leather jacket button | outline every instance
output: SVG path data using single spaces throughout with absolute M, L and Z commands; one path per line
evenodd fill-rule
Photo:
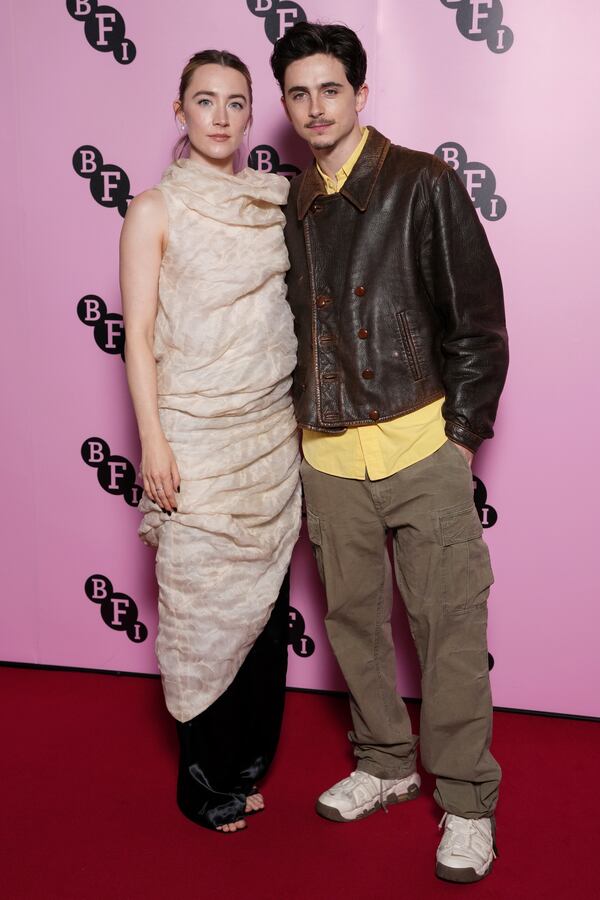
M 377 421 L 379 418 L 379 411 L 377 410 L 371 410 L 369 413 L 369 418 L 374 421 Z
M 362 339 L 366 339 L 368 336 L 368 330 L 365 328 L 360 328 L 358 332 L 358 337 Z
M 354 291 L 355 295 L 359 297 L 363 297 L 366 293 L 366 288 L 362 285 L 356 287 Z
M 322 308 L 326 306 L 332 302 L 332 298 L 324 295 L 317 296 L 316 303 L 317 307 Z
M 368 368 L 364 370 L 363 369 L 362 376 L 364 379 L 370 379 L 374 378 L 374 371 Z

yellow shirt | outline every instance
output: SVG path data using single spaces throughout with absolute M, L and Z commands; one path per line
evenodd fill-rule
M 305 458 L 312 467 L 331 475 L 364 480 L 366 472 L 372 481 L 387 477 L 429 456 L 445 443 L 446 438 L 441 410 L 444 402 L 442 398 L 416 411 L 383 423 L 348 428 L 343 434 L 333 434 L 303 429 L 302 447 Z M 368 129 L 363 127 L 361 140 L 350 157 L 335 175 L 335 180 L 326 175 L 317 164 L 317 168 L 324 182 L 326 193 L 332 194 L 340 190 L 349 176 L 364 147 L 368 137 Z

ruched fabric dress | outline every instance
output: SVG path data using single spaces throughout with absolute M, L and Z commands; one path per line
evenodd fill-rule
M 159 413 L 163 431 L 175 455 L 181 478 L 176 511 L 169 517 L 144 494 L 139 507 L 144 514 L 139 533 L 143 541 L 157 548 L 156 571 L 159 588 L 159 626 L 156 647 L 167 707 L 180 723 L 201 713 L 228 688 L 268 619 L 289 565 L 300 524 L 299 454 L 297 432 L 289 391 L 297 356 L 292 314 L 285 298 L 284 276 L 289 264 L 282 228 L 289 182 L 282 177 L 246 169 L 235 175 L 221 173 L 193 160 L 181 159 L 167 169 L 159 185 L 168 210 L 168 243 L 162 259 L 154 345 Z

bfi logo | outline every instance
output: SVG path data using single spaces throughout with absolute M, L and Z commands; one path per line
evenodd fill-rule
M 125 335 L 122 314 L 108 313 L 105 302 L 97 295 L 89 294 L 80 299 L 77 306 L 77 315 L 82 323 L 93 328 L 94 339 L 98 347 L 107 354 L 118 355 L 124 360 L 125 348 Z
M 121 216 L 125 216 L 128 206 L 128 201 L 132 199 L 130 192 L 130 182 L 126 173 L 118 166 L 104 163 L 102 155 L 98 149 L 90 145 L 83 145 L 76 150 L 72 158 L 73 167 L 76 173 L 90 182 L 90 191 L 95 201 L 104 207 L 111 208 L 116 207 Z
M 84 588 L 86 596 L 92 602 L 100 605 L 101 618 L 108 627 L 115 631 L 126 632 L 128 639 L 135 643 L 142 643 L 148 638 L 148 629 L 138 618 L 138 609 L 134 599 L 123 593 L 115 592 L 111 581 L 105 576 L 101 574 L 93 574 L 87 578 Z
M 286 31 L 298 22 L 307 21 L 306 14 L 300 5 L 290 0 L 247 0 L 248 9 L 255 16 L 264 19 L 264 28 L 269 41 L 273 44 L 284 35 Z
M 477 476 L 473 475 L 474 501 L 483 529 L 492 528 L 496 523 L 498 519 L 498 514 L 495 508 L 487 503 L 487 490 L 483 482 Z
M 98 7 L 97 0 L 67 0 L 66 5 L 69 13 L 76 21 L 83 22 L 86 39 L 92 48 L 100 52 L 112 52 L 116 61 L 121 64 L 128 65 L 135 59 L 137 50 L 134 43 L 129 39 L 125 37 L 125 23 L 120 13 L 112 7 L 104 5 Z
M 486 41 L 489 49 L 493 52 L 499 54 L 505 53 L 512 47 L 514 40 L 514 34 L 510 28 L 502 24 L 503 10 L 501 0 L 440 0 L 446 8 L 456 10 L 456 23 L 461 34 L 467 39 L 473 41 Z
M 108 443 L 99 437 L 90 437 L 83 442 L 81 449 L 81 456 L 86 465 L 96 469 L 98 481 L 101 487 L 108 493 L 115 496 L 123 496 L 128 506 L 138 507 L 144 489 L 135 482 L 136 475 L 134 467 L 130 461 L 124 457 L 116 455 L 112 455 Z
M 251 150 L 248 159 L 248 166 L 262 173 L 270 173 L 279 174 L 284 176 L 291 180 L 294 176 L 300 173 L 300 169 L 297 167 L 288 163 L 281 163 L 278 152 L 270 145 L 262 144 L 255 147 Z
M 314 653 L 315 647 L 313 639 L 305 634 L 305 622 L 303 617 L 299 611 L 292 607 L 289 608 L 289 618 L 288 645 L 291 645 L 296 655 L 304 658 L 308 658 Z
M 496 193 L 496 178 L 490 167 L 483 163 L 468 161 L 465 149 L 459 144 L 455 142 L 444 142 L 433 153 L 456 170 L 464 184 L 475 206 L 487 221 L 497 221 L 505 215 L 507 208 L 506 200 Z

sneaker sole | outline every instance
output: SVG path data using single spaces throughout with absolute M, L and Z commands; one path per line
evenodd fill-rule
M 336 822 L 350 822 L 365 818 L 382 809 L 383 805 L 378 799 L 373 805 L 361 811 L 360 813 L 349 816 L 343 816 L 339 810 L 331 806 L 329 806 L 317 801 L 316 806 L 316 812 L 325 819 Z M 415 799 L 420 795 L 420 788 L 416 785 L 411 785 L 408 792 L 402 795 L 390 794 L 385 800 L 385 805 L 393 805 Z
M 454 868 L 446 866 L 440 863 L 436 863 L 436 876 L 443 880 L 456 883 L 471 883 L 480 881 L 492 872 L 493 860 L 482 874 L 478 874 L 473 868 Z

